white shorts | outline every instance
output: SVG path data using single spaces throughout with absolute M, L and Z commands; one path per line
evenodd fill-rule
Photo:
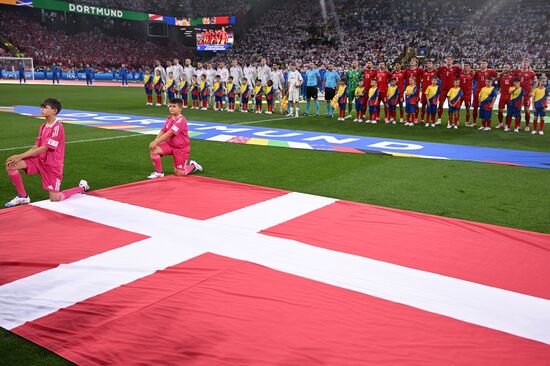
M 276 100 L 280 100 L 282 98 L 282 94 L 280 89 L 276 89 L 274 92 L 274 99 Z
M 291 102 L 298 102 L 299 100 L 300 95 L 300 91 L 298 89 L 292 88 L 293 89 L 289 89 L 289 93 L 288 100 Z

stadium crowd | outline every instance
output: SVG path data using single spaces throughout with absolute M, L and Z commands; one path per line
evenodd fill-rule
M 317 0 L 306 0 L 298 2 L 290 0 L 279 0 L 275 6 L 266 11 L 253 28 L 247 30 L 245 34 L 236 36 L 235 45 L 229 52 L 229 56 L 241 59 L 255 59 L 261 55 L 275 62 L 281 63 L 292 59 L 299 63 L 311 61 L 320 64 L 331 62 L 346 69 L 352 59 L 383 59 L 390 62 L 402 57 L 403 50 L 408 47 L 424 46 L 430 57 L 441 62 L 447 54 L 452 54 L 461 62 L 475 62 L 483 58 L 491 60 L 493 66 L 499 68 L 507 61 L 518 64 L 527 53 L 532 60 L 534 68 L 550 68 L 550 39 L 547 19 L 549 6 L 546 1 L 533 0 L 486 2 L 466 1 L 462 2 L 427 0 L 408 2 L 401 0 L 372 0 L 367 4 L 358 0 L 336 0 L 334 12 L 327 10 L 324 24 L 321 9 Z

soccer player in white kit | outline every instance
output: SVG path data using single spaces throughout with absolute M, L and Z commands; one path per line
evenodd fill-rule
M 292 117 L 292 116 L 299 117 L 299 102 L 301 86 L 303 82 L 303 79 L 300 73 L 296 68 L 296 65 L 293 61 L 290 65 L 290 70 L 288 74 L 287 85 L 288 94 L 288 98 L 290 105 L 290 110 L 287 116 Z

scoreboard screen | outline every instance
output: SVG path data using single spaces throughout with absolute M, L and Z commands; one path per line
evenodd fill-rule
M 231 31 L 227 31 L 225 27 L 217 29 L 209 28 L 196 28 L 196 49 L 199 51 L 215 51 L 213 52 L 221 51 L 225 51 L 232 47 L 234 43 L 234 33 Z

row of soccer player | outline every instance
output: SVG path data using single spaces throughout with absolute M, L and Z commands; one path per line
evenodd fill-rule
M 372 61 L 367 61 L 364 68 L 360 68 L 357 60 L 353 61 L 350 69 L 342 73 L 336 71 L 334 65 L 328 65 L 327 69 L 316 69 L 313 64 L 301 65 L 300 74 L 305 81 L 301 87 L 300 93 L 304 99 L 317 99 L 317 92 L 315 86 L 325 92 L 331 99 L 338 79 L 343 76 L 347 79 L 351 94 L 353 94 L 358 80 L 363 79 L 364 85 L 368 86 L 372 78 L 376 77 L 381 95 L 380 101 L 384 102 L 390 77 L 396 77 L 399 90 L 404 91 L 410 76 L 416 76 L 417 86 L 422 94 L 421 99 L 423 105 L 427 105 L 424 93 L 426 89 L 431 83 L 431 76 L 437 76 L 441 81 L 441 101 L 445 100 L 447 94 L 456 78 L 460 78 L 460 87 L 465 96 L 466 122 L 470 122 L 470 108 L 473 107 L 473 123 L 477 124 L 479 105 L 479 93 L 489 76 L 497 79 L 496 85 L 500 89 L 499 110 L 498 117 L 501 125 L 504 117 L 503 112 L 507 105 L 510 97 L 508 92 L 514 77 L 520 77 L 523 90 L 529 96 L 537 76 L 530 68 L 530 63 L 526 58 L 522 61 L 520 69 L 513 70 L 507 62 L 500 74 L 489 68 L 487 60 L 481 60 L 479 70 L 473 70 L 471 64 L 465 63 L 463 68 L 454 64 L 453 57 L 447 57 L 444 65 L 436 67 L 433 62 L 427 60 L 425 69 L 418 67 L 418 60 L 413 57 L 410 61 L 410 67 L 403 70 L 400 63 L 395 63 L 390 73 L 385 62 L 381 61 L 377 70 Z M 291 71 L 285 66 L 280 67 L 274 64 L 270 68 L 266 63 L 266 59 L 261 59 L 258 68 L 241 68 L 237 60 L 232 60 L 231 67 L 229 71 L 222 62 L 217 70 L 211 67 L 204 69 L 200 63 L 196 69 L 191 66 L 191 60 L 187 59 L 181 74 L 186 73 L 188 80 L 193 75 L 197 75 L 199 79 L 205 74 L 208 82 L 213 85 L 215 75 L 220 74 L 223 83 L 230 74 L 238 85 L 245 76 L 253 87 L 253 80 L 261 79 L 263 86 L 267 85 L 267 80 L 273 80 L 276 98 L 281 98 L 288 86 L 288 76 Z M 526 123 L 529 127 L 530 117 L 529 104 L 525 104 Z M 438 123 L 440 123 L 443 110 L 443 103 L 438 104 Z M 420 109 L 420 120 L 423 121 L 425 116 L 425 106 Z M 523 102 L 530 103 L 529 98 Z M 306 104 L 306 114 L 309 109 Z M 349 106 L 349 112 L 353 109 Z
M 397 85 L 397 78 L 392 77 L 385 93 L 385 124 L 401 122 L 397 115 L 397 106 L 400 105 L 401 109 L 400 118 L 403 114 L 401 99 L 404 95 L 406 119 L 405 126 L 413 126 L 420 123 L 428 127 L 435 127 L 437 123 L 438 106 L 446 101 L 448 105 L 448 121 L 447 128 L 458 129 L 461 108 L 465 95 L 460 87 L 460 78 L 455 79 L 452 86 L 441 100 L 441 80 L 436 76 L 431 77 L 431 84 L 426 87 L 423 93 L 425 100 L 422 104 L 422 109 L 425 113 L 426 120 L 418 120 L 418 105 L 419 89 L 416 84 L 416 79 L 413 75 L 403 92 Z M 506 123 L 500 123 L 496 128 L 503 128 L 506 133 L 511 130 L 512 119 L 514 122 L 514 131 L 518 133 L 521 121 L 521 110 L 525 99 L 532 99 L 534 108 L 534 125 L 532 134 L 543 134 L 545 116 L 549 94 L 548 79 L 544 74 L 537 82 L 530 95 L 526 95 L 520 84 L 522 80 L 518 77 L 513 78 L 513 84 L 509 89 L 510 97 L 506 106 L 507 110 Z M 331 102 L 331 107 L 339 109 L 339 121 L 345 121 L 346 108 L 354 102 L 356 113 L 355 122 L 364 122 L 367 110 L 369 114 L 368 123 L 380 123 L 380 109 L 381 93 L 376 79 L 372 79 L 368 90 L 364 85 L 363 80 L 359 80 L 358 85 L 353 92 L 347 87 L 345 79 L 340 79 L 336 95 Z M 491 131 L 493 106 L 497 98 L 497 94 L 493 78 L 489 77 L 479 92 L 480 114 L 482 123 L 478 130 Z M 476 127 L 475 124 L 466 123 L 466 127 Z M 349 95 L 353 95 L 351 102 L 348 104 Z M 471 94 L 468 101 L 471 102 Z M 525 131 L 529 131 L 528 126 Z
M 243 78 L 240 85 L 233 82 L 233 77 L 229 75 L 227 83 L 221 82 L 221 77 L 217 75 L 213 84 L 211 86 L 206 79 L 206 75 L 202 74 L 200 82 L 195 74 L 189 83 L 182 74 L 180 83 L 177 83 L 170 72 L 165 84 L 160 72 L 157 69 L 154 76 L 150 74 L 150 70 L 146 70 L 144 81 L 144 86 L 147 99 L 146 105 L 153 105 L 153 90 L 156 95 L 156 106 L 161 106 L 164 98 L 164 100 L 170 100 L 179 96 L 183 102 L 183 108 L 189 108 L 189 94 L 191 97 L 191 109 L 209 110 L 211 99 L 213 99 L 213 109 L 216 111 L 224 109 L 224 105 L 227 99 L 227 112 L 235 112 L 236 101 L 237 97 L 240 98 L 241 112 L 249 112 L 249 104 L 255 104 L 255 113 L 262 113 L 264 96 L 267 103 L 267 109 L 266 114 L 270 114 L 274 113 L 275 98 L 275 90 L 272 79 L 268 81 L 266 86 L 262 86 L 261 80 L 257 79 L 254 88 L 250 87 L 247 79 Z

